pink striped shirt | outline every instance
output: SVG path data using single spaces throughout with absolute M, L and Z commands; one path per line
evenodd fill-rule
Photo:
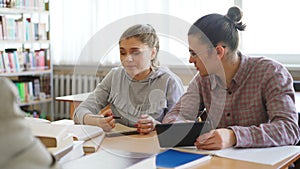
M 180 99 L 172 110 L 164 118 L 163 123 L 169 123 L 178 120 L 195 120 L 199 111 L 206 109 L 213 122 L 217 128 L 229 128 L 233 130 L 236 136 L 237 142 L 235 147 L 265 147 L 297 144 L 300 134 L 298 124 L 298 117 L 295 106 L 295 95 L 293 87 L 293 80 L 287 69 L 277 62 L 263 57 L 249 57 L 242 55 L 239 68 L 232 81 L 228 89 L 222 87 L 219 78 L 215 75 L 201 77 L 198 73 L 190 83 L 186 93 Z

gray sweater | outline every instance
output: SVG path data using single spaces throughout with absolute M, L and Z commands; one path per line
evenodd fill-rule
M 128 75 L 123 67 L 117 67 L 112 69 L 98 85 L 94 91 L 89 95 L 87 99 L 78 106 L 74 113 L 74 119 L 78 120 L 80 124 L 83 124 L 83 119 L 86 114 L 97 114 L 102 109 L 109 104 L 111 105 L 111 110 L 115 116 L 121 116 L 122 118 L 115 121 L 128 126 L 134 126 L 137 122 L 138 118 L 143 114 L 148 114 L 158 121 L 162 121 L 163 117 L 169 112 L 179 99 L 183 92 L 183 86 L 179 77 L 166 68 L 161 67 L 151 72 L 147 78 L 139 81 L 133 79 Z

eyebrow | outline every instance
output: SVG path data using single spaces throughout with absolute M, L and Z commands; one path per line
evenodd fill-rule
M 129 48 L 129 50 L 140 50 L 142 48 L 134 47 L 133 48 Z M 119 47 L 121 48 L 119 49 L 126 50 L 125 48 L 121 47 Z

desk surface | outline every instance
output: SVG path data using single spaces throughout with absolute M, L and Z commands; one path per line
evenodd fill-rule
M 62 167 L 65 169 L 76 169 L 82 167 L 91 169 L 106 168 L 125 168 L 142 160 L 154 154 L 159 152 L 160 150 L 156 134 L 156 132 L 152 132 L 151 134 L 147 135 L 122 136 L 120 137 L 106 137 L 97 153 L 94 153 L 75 161 L 68 163 Z M 194 169 L 201 168 L 224 169 L 241 169 L 239 168 L 248 169 L 265 169 L 282 168 L 286 168 L 293 162 L 300 157 L 300 154 L 296 154 L 282 161 L 275 165 L 266 165 L 236 160 L 224 158 L 213 156 L 211 160 L 206 161 L 192 168 Z M 147 165 L 143 168 L 149 168 Z
M 81 93 L 83 94 L 70 95 L 66 96 L 56 97 L 56 101 L 74 102 L 81 102 L 85 100 L 88 96 L 91 93 Z M 296 109 L 299 113 L 300 111 L 300 92 L 296 92 L 296 97 L 295 101 Z
M 81 102 L 85 100 L 88 96 L 90 93 L 83 93 L 81 94 L 70 95 L 57 97 L 54 99 L 57 101 L 74 102 Z

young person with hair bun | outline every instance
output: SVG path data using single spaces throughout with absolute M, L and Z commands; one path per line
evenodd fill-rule
M 171 123 L 177 121 L 194 120 L 205 109 L 207 117 L 211 121 L 215 129 L 198 137 L 194 144 L 199 149 L 223 149 L 229 147 L 267 147 L 276 146 L 293 145 L 297 143 L 300 137 L 298 122 L 298 117 L 295 106 L 295 93 L 293 87 L 293 80 L 290 74 L 284 66 L 273 60 L 263 57 L 252 57 L 244 55 L 238 50 L 239 38 L 239 31 L 244 31 L 246 25 L 241 22 L 242 16 L 242 11 L 237 7 L 231 7 L 228 11 L 226 15 L 214 14 L 210 14 L 202 17 L 195 22 L 189 30 L 188 37 L 190 55 L 189 62 L 193 64 L 199 72 L 190 83 L 186 92 L 180 99 L 173 109 L 164 118 L 163 123 Z

